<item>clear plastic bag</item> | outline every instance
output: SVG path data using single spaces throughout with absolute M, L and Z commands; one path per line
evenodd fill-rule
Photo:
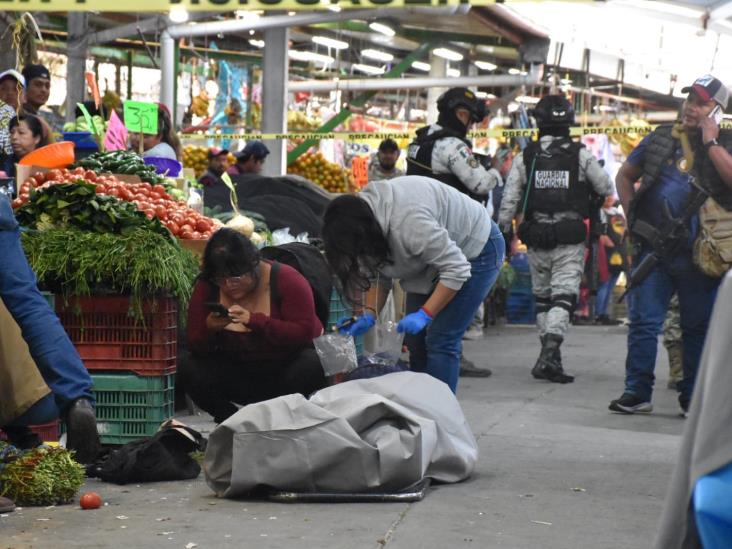
M 355 343 L 352 336 L 335 332 L 336 333 L 327 333 L 313 340 L 315 348 L 326 376 L 331 376 L 352 371 L 358 366 Z
M 397 325 L 393 296 L 391 291 L 379 315 L 375 329 L 375 338 L 373 348 L 373 354 L 379 358 L 379 363 L 385 363 L 396 364 L 402 353 L 404 334 L 397 331 Z
M 303 232 L 294 237 L 290 232 L 289 226 L 284 228 L 272 231 L 271 240 L 272 238 L 272 245 L 276 246 L 293 242 L 309 243 L 309 237 L 307 232 Z

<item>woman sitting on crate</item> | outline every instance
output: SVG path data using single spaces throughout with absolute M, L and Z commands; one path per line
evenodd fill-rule
M 286 265 L 260 259 L 259 251 L 244 235 L 223 227 L 213 235 L 205 248 L 201 273 L 195 284 L 188 312 L 187 341 L 190 353 L 183 357 L 179 366 L 178 382 L 195 403 L 213 416 L 216 423 L 220 423 L 238 410 L 237 404 L 244 405 L 292 393 L 301 393 L 306 396 L 326 385 L 324 373 L 311 341 L 324 331 L 316 314 L 312 290 L 307 280 L 295 269 Z
M 449 186 L 427 177 L 406 176 L 371 183 L 356 195 L 346 195 L 335 198 L 325 211 L 323 235 L 327 258 L 349 296 L 358 296 L 361 291 L 368 290 L 363 314 L 355 322 L 339 323 L 341 330 L 355 336 L 367 332 L 375 323 L 375 313 L 384 302 L 387 292 L 371 283 L 398 278 L 407 294 L 406 315 L 398 324 L 398 330 L 407 334 L 405 340 L 410 352 L 410 369 L 425 372 L 445 382 L 455 393 L 459 374 L 462 337 L 495 281 L 504 260 L 505 248 L 504 238 L 484 207 L 476 201 Z

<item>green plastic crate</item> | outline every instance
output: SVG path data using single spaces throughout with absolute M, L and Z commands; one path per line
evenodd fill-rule
M 123 444 L 140 438 L 152 436 L 158 429 L 161 423 L 174 415 L 174 375 L 158 376 L 138 376 L 134 374 L 95 374 L 91 375 L 93 382 L 93 392 L 97 402 L 96 412 L 98 431 L 103 444 Z

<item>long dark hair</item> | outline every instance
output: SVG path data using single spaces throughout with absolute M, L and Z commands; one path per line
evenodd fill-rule
M 356 195 L 342 195 L 331 201 L 324 214 L 324 224 L 322 234 L 326 257 L 341 284 L 346 298 L 352 302 L 360 302 L 359 293 L 370 288 L 370 279 L 375 278 L 379 268 L 391 263 L 391 252 L 385 235 L 366 201 Z
M 201 273 L 200 277 L 213 284 L 218 277 L 239 276 L 253 272 L 256 268 L 260 261 L 259 251 L 247 237 L 233 229 L 221 228 L 212 235 L 204 251 Z
M 160 103 L 158 105 L 158 136 L 160 136 L 162 142 L 164 142 L 171 146 L 175 152 L 177 158 L 181 160 L 182 154 L 182 149 L 180 140 L 177 135 L 173 126 L 172 118 L 168 109 L 164 104 Z

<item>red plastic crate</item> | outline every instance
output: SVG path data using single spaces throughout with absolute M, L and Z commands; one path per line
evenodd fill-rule
M 59 419 L 45 424 L 30 426 L 30 429 L 40 437 L 43 442 L 55 442 L 59 440 L 59 436 L 60 424 Z M 0 428 L 0 440 L 6 440 L 6 435 Z
M 113 370 L 133 372 L 143 376 L 160 376 L 174 373 L 176 368 L 178 304 L 174 298 L 153 298 L 142 301 L 143 318 L 137 321 L 130 312 L 130 298 L 125 296 L 71 297 L 66 304 L 62 298 L 56 299 L 56 312 L 62 324 L 85 364 L 88 370 Z

